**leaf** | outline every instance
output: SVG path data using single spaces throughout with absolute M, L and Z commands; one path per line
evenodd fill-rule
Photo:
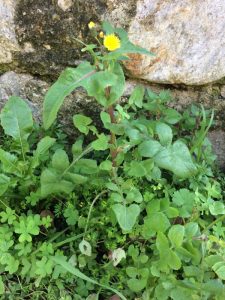
M 43 111 L 43 124 L 46 131 L 50 127 L 55 120 L 58 112 L 66 96 L 67 96 L 74 90 L 78 87 L 83 85 L 81 84 L 95 73 L 95 68 L 88 62 L 83 62 L 76 68 L 68 68 L 62 72 L 60 76 L 56 82 L 52 85 L 46 95 L 44 100 Z
M 144 98 L 145 88 L 142 86 L 137 86 L 133 91 L 130 97 L 128 102 L 130 106 L 131 105 L 135 104 L 137 107 L 142 108 L 143 98 Z
M 106 160 L 102 162 L 101 163 L 99 166 L 100 170 L 107 171 L 113 170 L 112 169 L 112 162 L 110 160 Z
M 82 254 L 86 255 L 87 256 L 91 256 L 92 252 L 92 248 L 90 244 L 90 243 L 85 240 L 82 240 L 79 244 L 79 248 Z
M 152 158 L 153 157 L 159 152 L 163 149 L 163 148 L 158 141 L 152 140 L 142 142 L 138 147 L 138 150 L 139 154 L 143 157 L 148 157 Z
M 172 172 L 176 175 L 181 178 L 187 178 L 194 175 L 195 174 L 197 169 L 193 163 L 190 153 L 187 147 L 184 143 L 180 141 L 176 141 L 173 145 L 166 147 L 165 147 L 158 152 L 154 157 L 154 162 L 161 168 L 168 170 Z
M 64 211 L 63 215 L 66 219 L 67 224 L 70 225 L 75 225 L 77 223 L 79 215 L 78 216 L 78 212 L 72 204 L 69 204 L 69 205 Z
M 89 126 L 92 122 L 92 119 L 86 116 L 79 114 L 77 114 L 73 116 L 73 122 L 75 127 L 79 129 L 78 130 L 86 135 L 88 134 L 89 130 Z
M 56 172 L 54 169 L 47 169 L 43 171 L 41 175 L 41 196 L 44 197 L 45 197 L 52 194 L 59 194 L 64 193 L 68 194 L 71 193 L 74 188 L 74 184 L 71 182 L 61 178 L 62 177 L 58 174 Z
M 127 194 L 127 195 L 126 199 L 127 203 L 138 202 L 136 203 L 141 203 L 143 200 L 142 194 L 140 192 L 137 188 L 132 188 Z
M 47 136 L 43 138 L 38 142 L 37 147 L 33 155 L 32 162 L 32 168 L 36 168 L 39 164 L 41 158 L 49 149 L 55 142 L 56 141 L 55 139 L 48 136 Z
M 171 242 L 174 247 L 179 247 L 181 246 L 183 242 L 184 236 L 185 231 L 184 226 L 177 224 L 178 225 L 173 225 L 170 229 L 168 233 L 168 236 Z
M 0 174 L 0 196 L 2 196 L 7 190 L 9 186 L 10 182 L 10 178 L 7 176 L 3 174 Z
M 111 105 L 116 100 L 118 100 L 117 96 L 119 95 L 118 91 L 116 91 L 116 87 L 118 83 L 118 76 L 114 73 L 116 72 L 104 71 L 99 71 L 86 80 L 84 81 L 82 85 L 86 90 L 89 96 L 94 97 L 99 104 L 105 107 L 107 107 Z M 105 89 L 111 87 L 110 90 L 110 94 L 108 98 L 105 93 Z M 120 92 L 120 84 L 118 87 Z M 114 98 L 116 97 L 117 99 Z
M 118 265 L 123 258 L 126 259 L 126 255 L 125 251 L 121 248 L 118 248 L 112 251 L 112 257 L 113 265 L 114 267 Z
M 9 99 L 2 110 L 0 117 L 1 119 L 1 123 L 6 135 L 7 135 L 11 136 L 14 140 L 18 142 L 22 145 L 24 141 L 26 141 L 33 129 L 33 121 L 32 114 L 31 110 L 26 102 L 20 98 L 15 96 L 13 96 L 9 98 Z
M 146 287 L 147 283 L 147 279 L 143 278 L 145 279 L 140 279 L 132 278 L 127 281 L 128 287 L 133 291 L 137 293 L 144 289 Z
M 118 222 L 121 228 L 126 231 L 131 231 L 140 213 L 140 209 L 138 205 L 136 204 L 131 204 L 130 206 L 126 206 L 121 204 L 114 204 L 112 207 L 113 210 L 116 216 Z
M 213 201 L 213 199 L 209 206 L 209 210 L 212 215 L 216 215 L 225 214 L 225 207 L 223 203 L 218 201 Z
M 99 151 L 103 151 L 107 149 L 108 149 L 109 145 L 108 143 L 109 139 L 109 137 L 102 133 L 102 134 L 99 135 L 97 140 L 93 141 L 92 144 L 93 149 Z
M 156 246 L 159 251 L 161 257 L 162 255 L 163 257 L 164 253 L 166 253 L 169 249 L 169 242 L 167 238 L 162 232 L 158 232 L 156 240 Z
M 181 119 L 182 117 L 180 113 L 179 113 L 175 110 L 171 108 L 170 108 L 162 110 L 164 115 L 165 115 L 164 120 L 166 122 L 170 124 L 174 124 L 178 123 Z
M 57 149 L 52 158 L 52 167 L 61 173 L 63 173 L 69 166 L 69 159 L 67 154 L 64 150 L 60 149 Z
M 171 269 L 175 270 L 179 270 L 180 269 L 182 265 L 181 266 L 181 261 L 177 254 L 172 250 L 168 250 L 167 256 L 167 260 L 168 264 L 169 265 Z
M 74 267 L 72 267 L 69 263 L 64 261 L 61 257 L 56 257 L 56 256 L 52 258 L 55 262 L 56 263 L 60 265 L 66 270 L 75 276 L 85 281 L 92 283 L 92 284 L 100 286 L 105 289 L 112 291 L 112 292 L 117 294 L 122 300 L 127 300 L 120 292 L 112 288 L 105 285 L 101 284 L 87 276 L 78 269 Z
M 172 141 L 173 136 L 172 131 L 172 130 L 167 124 L 158 122 L 156 126 L 156 132 L 159 137 L 160 141 L 160 143 L 164 146 L 170 145 Z
M 143 236 L 147 239 L 152 236 L 156 233 L 161 232 L 163 233 L 164 232 L 169 228 L 170 224 L 169 220 L 168 219 L 164 213 L 160 212 L 155 212 L 157 213 L 152 213 L 147 216 L 144 220 L 144 223 L 142 232 Z
M 17 159 L 17 157 L 13 155 L 8 152 L 7 152 L 2 149 L 0 149 L 0 160 L 2 163 L 2 168 L 4 172 L 9 173 L 13 173 L 17 171 L 16 165 Z
M 109 98 L 107 102 L 107 107 L 108 107 L 118 101 L 123 94 L 125 89 L 125 79 L 123 69 L 119 63 L 118 62 L 114 62 L 112 72 L 112 74 L 116 75 L 115 81 L 114 84 L 111 85 Z
M 176 204 L 179 208 L 179 214 L 180 216 L 185 218 L 190 216 L 192 212 L 194 205 L 195 194 L 186 189 L 181 189 L 175 192 L 174 192 L 172 200 L 174 204 Z

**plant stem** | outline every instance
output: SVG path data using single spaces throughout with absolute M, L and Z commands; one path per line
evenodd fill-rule
M 113 167 L 116 167 L 116 158 L 118 153 L 116 147 L 116 139 L 115 132 L 114 134 L 111 130 L 110 132 L 111 136 L 110 141 L 111 146 L 112 146 L 110 151 L 111 153 Z M 108 112 L 110 116 L 111 122 L 112 124 L 116 124 L 116 118 L 115 120 L 114 110 L 113 106 L 111 106 L 108 108 Z
M 105 190 L 103 191 L 97 195 L 91 204 L 90 208 L 89 209 L 88 215 L 85 228 L 84 232 L 83 239 L 85 239 L 85 236 L 87 232 L 89 222 L 90 218 L 91 212 L 95 203 L 103 194 L 107 193 L 107 191 Z
M 225 215 L 222 215 L 222 216 L 218 218 L 208 225 L 203 231 L 204 234 L 207 230 L 211 229 L 211 227 L 212 227 L 217 223 L 224 220 L 225 219 Z

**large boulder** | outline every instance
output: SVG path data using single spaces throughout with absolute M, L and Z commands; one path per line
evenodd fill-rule
M 55 76 L 66 66 L 73 66 L 78 64 L 80 60 L 86 57 L 80 55 L 81 45 L 73 38 L 78 38 L 84 41 L 91 41 L 87 24 L 91 20 L 98 22 L 104 19 L 109 19 L 113 24 L 127 28 L 131 41 L 157 54 L 154 58 L 140 55 L 132 55 L 132 59 L 126 65 L 130 77 L 144 79 L 150 82 L 174 84 L 200 85 L 218 81 L 225 76 L 225 36 L 224 32 L 225 24 L 225 0 L 216 0 L 212 1 L 206 0 L 199 1 L 187 0 L 182 1 L 178 0 L 131 0 L 127 1 L 111 0 L 94 0 L 90 1 L 76 0 L 57 0 L 53 1 L 39 0 L 2 0 L 0 4 L 0 66 L 14 62 L 13 67 L 18 65 L 17 69 L 34 74 Z

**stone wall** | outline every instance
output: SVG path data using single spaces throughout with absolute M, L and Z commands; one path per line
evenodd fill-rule
M 177 103 L 179 109 L 193 102 L 202 103 L 206 106 L 215 108 L 217 113 L 216 126 L 210 135 L 219 156 L 220 165 L 225 165 L 225 135 L 224 131 L 225 125 L 225 36 L 224 32 L 225 24 L 225 0 L 182 0 L 131 0 L 125 1 L 112 0 L 1 0 L 0 5 L 0 104 L 4 103 L 11 94 L 17 94 L 31 101 L 35 111 L 37 112 L 42 102 L 44 94 L 51 83 L 66 66 L 74 66 L 87 57 L 81 56 L 80 45 L 74 40 L 75 36 L 85 41 L 92 41 L 87 24 L 91 19 L 97 23 L 104 19 L 108 19 L 115 25 L 124 27 L 128 31 L 131 41 L 155 53 L 155 57 L 149 57 L 134 55 L 126 65 L 126 72 L 129 79 L 126 93 L 129 94 L 130 87 L 140 82 L 155 90 L 164 89 L 170 89 Z M 87 111 L 93 115 L 97 109 L 81 90 L 69 98 L 64 108 L 63 114 L 80 111 Z

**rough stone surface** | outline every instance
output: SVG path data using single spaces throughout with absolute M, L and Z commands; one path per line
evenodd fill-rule
M 14 51 L 18 51 L 19 50 L 19 46 L 16 37 L 14 27 L 14 15 L 15 1 L 13 0 L 1 0 L 0 7 L 0 64 L 7 64 L 11 63 L 13 59 L 12 54 Z
M 214 152 L 217 156 L 217 161 L 219 166 L 225 170 L 225 132 L 222 130 L 214 130 L 209 133 L 209 137 L 212 143 Z
M 225 76 L 225 36 L 224 32 L 225 24 L 225 0 L 219 0 L 212 1 L 208 0 L 197 1 L 189 0 L 175 0 L 171 1 L 167 0 L 139 0 L 137 3 L 137 11 L 135 16 L 132 20 L 129 29 L 129 34 L 132 41 L 149 50 L 153 51 L 157 56 L 153 59 L 137 55 L 133 55 L 134 61 L 127 64 L 132 76 L 138 77 L 152 82 L 165 83 L 181 83 L 189 85 L 201 85 L 218 80 Z
M 127 28 L 131 41 L 157 54 L 154 58 L 134 54 L 126 65 L 129 71 L 130 77 L 144 79 L 150 82 L 172 84 L 201 85 L 217 81 L 225 77 L 225 36 L 224 32 L 225 24 L 225 0 L 204 0 L 200 1 L 186 0 L 182 1 L 178 0 L 131 0 L 127 1 L 113 0 L 94 0 L 90 1 L 56 0 L 52 1 L 40 0 L 2 0 L 0 4 L 0 65 L 14 62 L 18 69 L 32 74 L 47 75 L 53 76 L 67 66 L 75 66 L 80 58 L 80 51 L 81 45 L 73 38 L 78 38 L 84 41 L 91 41 L 90 33 L 87 24 L 91 19 L 97 23 L 104 19 L 109 19 L 116 25 Z

